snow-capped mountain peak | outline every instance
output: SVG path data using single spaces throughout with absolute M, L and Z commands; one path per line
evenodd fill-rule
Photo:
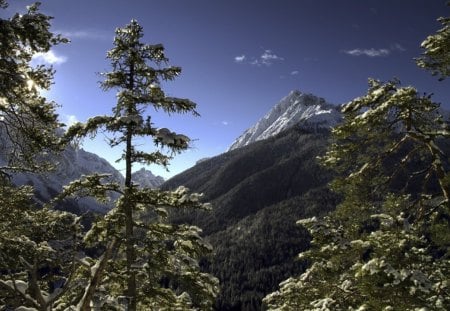
M 242 147 L 256 141 L 262 140 L 268 138 L 277 134 L 284 130 L 297 125 L 305 127 L 324 128 L 330 128 L 336 125 L 341 119 L 341 114 L 336 106 L 328 103 L 323 99 L 314 95 L 295 90 L 292 91 L 278 103 L 263 117 L 253 126 L 245 131 L 242 135 L 238 137 L 230 147 L 229 150 L 231 150 Z

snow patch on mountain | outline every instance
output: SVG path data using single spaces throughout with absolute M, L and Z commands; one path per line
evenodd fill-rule
M 13 183 L 17 185 L 30 185 L 34 187 L 35 199 L 40 203 L 45 203 L 49 201 L 62 191 L 64 186 L 84 175 L 90 175 L 96 173 L 111 175 L 107 179 L 107 181 L 116 182 L 123 185 L 124 181 L 123 175 L 106 160 L 96 154 L 88 152 L 82 149 L 68 146 L 60 155 L 51 155 L 51 161 L 56 166 L 54 171 L 42 173 L 18 173 L 13 175 Z M 80 212 L 92 211 L 101 213 L 105 213 L 113 207 L 113 203 L 120 195 L 116 193 L 110 193 L 111 202 L 107 204 L 103 204 L 90 197 L 81 198 L 77 198 L 75 203 L 76 209 Z M 141 187 L 157 188 L 165 181 L 162 177 L 153 175 L 151 172 L 143 168 L 137 171 L 132 174 L 133 182 L 137 184 Z M 5 160 L 0 158 L 0 162 L 5 162 Z M 61 207 L 64 209 L 64 202 Z
M 51 155 L 51 160 L 55 166 L 55 170 L 48 172 L 36 174 L 37 173 L 18 173 L 13 175 L 13 183 L 17 185 L 30 185 L 34 187 L 35 197 L 39 202 L 43 203 L 49 201 L 62 191 L 63 186 L 68 184 L 84 175 L 89 175 L 95 173 L 110 174 L 109 180 L 123 184 L 124 178 L 121 173 L 112 166 L 108 161 L 93 153 L 88 152 L 82 149 L 72 147 L 68 147 L 59 155 Z M 104 213 L 113 207 L 111 204 L 102 204 L 91 198 L 78 198 L 76 201 L 77 206 L 80 211 L 92 211 Z M 111 200 L 117 199 L 118 195 L 111 193 Z
M 342 117 L 338 107 L 334 105 L 327 103 L 324 99 L 311 94 L 305 93 L 296 90 L 291 92 L 278 103 L 262 118 L 253 126 L 245 131 L 242 135 L 237 138 L 229 148 L 228 151 L 242 147 L 254 142 L 271 137 L 287 129 L 297 125 L 302 127 L 315 129 L 320 128 L 331 128 L 341 121 Z

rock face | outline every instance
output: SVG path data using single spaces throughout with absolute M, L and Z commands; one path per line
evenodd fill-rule
M 294 126 L 299 126 L 306 129 L 330 128 L 339 123 L 342 117 L 338 107 L 328 103 L 322 98 L 295 90 L 291 92 L 278 103 L 262 118 L 253 126 L 245 131 L 242 135 L 238 137 L 230 147 L 228 151 L 245 146 L 256 141 L 262 140 L 274 136 L 283 131 Z
M 36 202 L 44 203 L 50 200 L 62 191 L 63 186 L 79 178 L 83 175 L 89 175 L 94 173 L 109 174 L 109 180 L 124 184 L 124 176 L 106 160 L 95 154 L 86 151 L 82 149 L 74 148 L 69 146 L 64 152 L 57 156 L 52 156 L 51 160 L 57 168 L 53 171 L 39 174 L 25 173 L 18 173 L 13 176 L 13 183 L 17 185 L 30 185 L 34 187 Z M 71 201 L 60 208 L 69 210 L 76 213 L 83 213 L 87 211 L 105 213 L 114 206 L 111 204 L 102 204 L 91 198 L 86 197 Z M 133 174 L 133 181 L 142 187 L 157 188 L 165 181 L 162 177 L 153 175 L 151 172 L 143 168 Z M 111 200 L 119 198 L 117 194 L 111 193 Z M 0 162 L 4 161 L 0 158 Z
M 84 150 L 71 147 L 67 147 L 67 149 L 58 156 L 51 156 L 56 168 L 54 171 L 40 174 L 22 173 L 14 175 L 13 182 L 17 185 L 32 185 L 35 190 L 35 197 L 40 202 L 47 202 L 56 195 L 62 191 L 62 187 L 84 175 L 89 175 L 95 173 L 111 174 L 110 180 L 123 183 L 124 179 L 120 172 L 113 167 L 108 161 L 93 153 L 88 152 Z M 72 202 L 72 209 L 77 212 L 93 211 L 103 213 L 107 212 L 112 206 L 101 204 L 91 198 L 81 198 L 76 200 L 76 204 Z M 118 197 L 112 194 L 112 199 Z
M 137 171 L 132 174 L 133 182 L 138 184 L 140 187 L 147 188 L 153 188 L 151 189 L 159 188 L 164 182 L 165 181 L 163 177 L 159 176 L 155 176 L 151 171 L 144 169 L 146 168 L 141 168 L 141 169 Z

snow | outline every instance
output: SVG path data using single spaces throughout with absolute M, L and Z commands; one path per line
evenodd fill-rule
M 322 98 L 295 90 L 297 91 L 292 91 L 277 104 L 262 118 L 253 126 L 245 131 L 242 135 L 238 137 L 230 147 L 228 151 L 242 147 L 254 142 L 271 137 L 287 129 L 297 125 L 307 128 L 331 128 L 341 121 L 341 114 L 336 106 L 329 104 Z
M 55 171 L 44 174 L 18 173 L 13 178 L 13 182 L 17 185 L 31 185 L 35 188 L 36 198 L 42 202 L 47 202 L 57 194 L 62 191 L 63 186 L 84 175 L 89 175 L 95 173 L 106 174 L 110 175 L 109 180 L 123 184 L 124 178 L 122 174 L 117 170 L 106 160 L 97 155 L 78 148 L 68 147 L 61 155 L 57 156 L 51 155 L 49 160 L 57 166 Z M 158 188 L 164 181 L 163 177 L 155 176 L 149 171 L 143 168 L 133 174 L 133 180 L 142 187 Z M 92 198 L 81 198 L 77 200 L 78 207 L 83 211 L 94 211 L 102 213 L 106 213 L 112 206 L 99 203 Z M 116 199 L 118 194 L 111 194 L 111 199 Z M 5 159 L 0 158 L 0 163 L 5 163 Z
M 13 182 L 17 185 L 32 185 L 35 189 L 35 193 L 37 194 L 37 198 L 43 202 L 47 202 L 63 189 L 61 188 L 74 180 L 79 178 L 83 175 L 89 175 L 93 173 L 103 173 L 111 175 L 110 180 L 122 183 L 124 179 L 121 173 L 114 168 L 109 162 L 95 154 L 73 147 L 68 147 L 60 156 L 50 155 L 50 161 L 57 166 L 55 171 L 43 174 L 20 173 L 13 176 Z M 91 198 L 82 198 L 77 201 L 79 208 L 85 211 L 90 210 L 104 213 L 111 207 L 100 203 Z
M 13 280 L 8 280 L 3 282 L 4 284 L 9 286 L 9 287 L 14 289 L 15 288 L 20 292 L 23 294 L 25 294 L 28 288 L 28 283 L 21 280 L 17 280 L 11 281 Z
M 55 165 L 56 169 L 51 172 L 41 174 L 23 173 L 14 174 L 12 182 L 18 186 L 25 185 L 30 185 L 34 187 L 35 197 L 38 202 L 43 203 L 49 202 L 54 196 L 61 192 L 64 186 L 84 175 L 90 175 L 94 173 L 105 174 L 110 175 L 107 181 L 116 182 L 123 185 L 124 179 L 123 175 L 106 160 L 95 154 L 73 146 L 69 146 L 59 155 L 46 155 L 46 160 Z M 133 181 L 141 187 L 157 188 L 165 181 L 161 176 L 155 176 L 149 171 L 143 168 L 133 174 Z M 79 198 L 76 202 L 77 206 L 81 212 L 90 211 L 105 213 L 112 207 L 112 203 L 106 204 L 102 204 L 92 198 Z M 189 139 L 183 135 L 178 135 L 173 133 L 172 142 L 176 139 L 180 143 L 186 142 Z M 139 116 L 132 115 L 128 117 L 130 122 L 143 122 Z M 0 165 L 7 165 L 7 159 L 5 155 L 0 154 Z M 98 116 L 91 119 L 94 122 L 102 122 L 105 116 Z M 118 195 L 111 193 L 111 200 L 117 199 Z M 6 147 L 8 144 L 4 138 L 0 137 Z M 3 103 L 0 97 L 0 108 Z

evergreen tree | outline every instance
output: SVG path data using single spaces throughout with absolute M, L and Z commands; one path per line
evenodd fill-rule
M 48 52 L 52 46 L 68 41 L 50 32 L 50 17 L 39 12 L 39 3 L 29 6 L 26 14 L 16 14 L 7 19 L 0 19 L 0 197 L 0 309 L 32 308 L 34 310 L 49 310 L 66 291 L 73 260 L 73 251 L 79 228 L 76 217 L 72 214 L 36 206 L 32 201 L 33 191 L 31 186 L 15 187 L 11 182 L 11 178 L 15 172 L 43 172 L 51 167 L 45 160 L 45 154 L 60 151 L 59 140 L 56 134 L 60 126 L 55 111 L 55 104 L 40 95 L 39 89 L 48 89 L 52 81 L 53 69 L 43 65 L 35 67 L 31 66 L 30 62 L 34 54 Z M 0 8 L 5 9 L 7 5 L 6 1 L 0 1 Z
M 105 200 L 108 191 L 115 191 L 121 194 L 115 208 L 103 219 L 95 223 L 85 239 L 87 245 L 105 248 L 101 257 L 96 260 L 86 257 L 87 265 L 84 274 L 89 280 L 85 290 L 73 292 L 80 297 L 78 308 L 87 311 L 92 303 L 112 307 L 125 303 L 129 310 L 170 309 L 211 308 L 218 287 L 216 278 L 200 271 L 198 259 L 210 247 L 200 238 L 200 228 L 184 225 L 175 225 L 168 223 L 168 208 L 194 208 L 209 209 L 209 205 L 199 202 L 200 194 L 189 194 L 183 186 L 173 192 L 139 188 L 132 180 L 132 167 L 134 163 L 167 165 L 172 155 L 187 148 L 190 140 L 187 136 L 175 133 L 166 128 L 155 129 L 148 114 L 148 107 L 170 113 L 190 113 L 198 115 L 195 110 L 196 104 L 189 100 L 166 96 L 160 86 L 160 82 L 172 80 L 181 73 L 181 67 L 162 66 L 168 62 L 162 45 L 150 45 L 142 43 L 143 29 L 134 19 L 130 24 L 116 30 L 113 48 L 108 52 L 107 57 L 111 61 L 112 71 L 104 74 L 105 79 L 101 84 L 105 90 L 118 89 L 116 105 L 111 116 L 97 116 L 90 119 L 84 124 L 77 123 L 67 131 L 67 139 L 80 138 L 102 129 L 111 133 L 110 146 L 124 146 L 121 160 L 125 161 L 125 181 L 123 185 L 105 182 L 103 175 L 93 175 L 72 183 L 65 190 L 64 196 L 90 194 Z M 167 148 L 171 151 L 167 155 L 160 151 L 148 152 L 136 149 L 135 138 L 151 137 L 156 145 Z
M 433 75 L 439 75 L 441 81 L 450 75 L 450 17 L 441 17 L 437 20 L 444 26 L 434 34 L 427 37 L 420 46 L 426 50 L 421 57 L 417 59 L 417 64 L 421 67 L 430 70 Z M 448 3 L 449 7 L 450 3 Z
M 30 65 L 33 55 L 37 53 L 44 53 L 49 51 L 51 47 L 57 44 L 67 42 L 67 40 L 55 35 L 49 30 L 51 17 L 38 12 L 39 2 L 28 7 L 28 12 L 22 15 L 18 13 L 8 19 L 0 19 L 0 34 L 1 38 L 0 55 L 0 137 L 2 146 L 1 155 L 6 162 L 2 168 L 3 175 L 8 171 L 16 170 L 16 164 L 20 164 L 20 171 L 29 170 L 33 171 L 41 166 L 42 158 L 36 161 L 36 154 L 50 150 L 55 150 L 58 145 L 58 139 L 55 132 L 61 125 L 57 120 L 57 115 L 55 111 L 56 104 L 48 100 L 40 95 L 39 89 L 49 89 L 52 82 L 53 72 L 52 68 L 41 65 L 34 67 Z M 3 9 L 7 7 L 7 3 L 3 0 L 0 5 Z
M 333 168 L 341 175 L 332 184 L 334 190 L 343 194 L 344 200 L 333 213 L 322 219 L 312 218 L 299 221 L 313 235 L 311 250 L 301 254 L 301 258 L 311 260 L 312 264 L 303 275 L 297 278 L 291 278 L 282 283 L 279 291 L 268 296 L 265 301 L 271 308 L 311 310 L 414 310 L 425 307 L 435 310 L 446 310 L 450 304 L 450 297 L 447 286 L 450 269 L 449 259 L 449 215 L 447 158 L 440 147 L 440 137 L 446 137 L 448 132 L 435 104 L 426 96 L 420 96 L 413 87 L 399 87 L 397 82 L 382 83 L 371 80 L 368 94 L 344 105 L 344 122 L 333 130 L 334 142 L 322 160 L 324 164 Z
M 343 195 L 343 201 L 333 213 L 321 219 L 312 218 L 299 221 L 312 235 L 311 250 L 300 254 L 300 258 L 309 260 L 312 264 L 301 276 L 290 278 L 280 284 L 280 290 L 267 296 L 264 300 L 269 309 L 288 310 L 448 310 L 450 306 L 449 278 L 450 272 L 450 179 L 447 140 L 450 134 L 447 123 L 440 114 L 439 105 L 433 102 L 430 96 L 420 94 L 412 87 L 400 87 L 398 80 L 385 83 L 370 79 L 368 94 L 358 98 L 343 106 L 344 122 L 332 130 L 334 141 L 321 161 L 324 165 L 336 170 L 339 175 L 332 184 L 332 188 Z M 448 75 L 448 40 L 440 40 L 449 33 L 447 26 L 436 35 L 429 37 L 422 45 L 428 49 L 419 64 L 444 77 Z

